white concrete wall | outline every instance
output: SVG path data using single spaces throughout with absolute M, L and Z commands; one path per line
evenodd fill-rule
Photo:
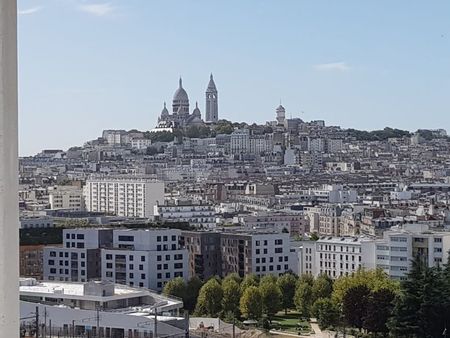
M 1 337 L 13 338 L 19 336 L 19 297 L 18 293 L 19 259 L 19 240 L 18 231 L 19 227 L 18 206 L 18 132 L 17 128 L 18 120 L 17 85 L 17 4 L 15 0 L 1 0 L 0 5 L 0 333 Z

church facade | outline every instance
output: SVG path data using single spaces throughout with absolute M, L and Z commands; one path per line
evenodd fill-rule
M 172 102 L 171 113 L 165 103 L 162 111 L 158 119 L 158 126 L 153 130 L 165 130 L 177 128 L 188 128 L 194 126 L 200 126 L 206 123 L 216 123 L 218 120 L 218 92 L 211 73 L 205 96 L 206 94 L 206 103 L 205 101 L 206 113 L 205 120 L 203 120 L 197 101 L 194 109 L 190 113 L 190 107 L 189 98 L 187 93 L 183 86 L 181 77 L 179 80 L 179 88 L 175 91 Z

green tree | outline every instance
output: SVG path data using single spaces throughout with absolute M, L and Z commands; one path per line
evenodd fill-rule
M 240 302 L 240 310 L 243 316 L 247 318 L 247 319 L 258 320 L 262 317 L 262 299 L 261 294 L 257 286 L 248 286 L 243 293 Z
M 371 332 L 378 334 L 387 335 L 388 331 L 387 323 L 392 314 L 393 308 L 393 302 L 396 296 L 393 290 L 387 289 L 381 289 L 376 291 L 372 291 L 368 298 L 368 302 L 366 310 L 366 314 L 363 320 L 363 328 Z
M 284 308 L 286 315 L 288 310 L 289 309 L 294 307 L 294 299 L 297 280 L 295 276 L 293 274 L 287 273 L 279 277 L 277 281 L 277 284 L 281 291 L 282 295 L 282 307 Z
M 308 284 L 312 287 L 314 283 L 314 277 L 312 275 L 308 274 L 302 274 L 299 278 L 297 283 L 304 283 Z
M 423 294 L 422 293 L 424 285 L 425 267 L 422 261 L 418 257 L 412 261 L 411 269 L 407 276 L 406 280 L 401 283 L 401 293 L 396 299 L 392 317 L 388 324 L 391 334 L 395 337 L 414 337 L 421 329 L 421 321 L 420 312 Z
M 309 283 L 305 282 L 298 282 L 297 285 L 295 294 L 294 301 L 296 308 L 300 313 L 302 317 L 307 318 L 310 316 L 310 311 L 312 304 L 313 299 L 312 296 L 312 287 Z
M 178 277 L 168 281 L 164 287 L 163 291 L 162 292 L 164 295 L 173 296 L 183 299 L 185 298 L 186 292 L 186 284 L 183 278 L 182 277 Z
M 237 281 L 233 278 L 228 278 L 228 277 L 223 280 L 222 285 L 223 292 L 222 305 L 222 311 L 224 315 L 228 313 L 232 313 L 235 318 L 239 317 L 239 309 L 241 293 L 240 292 L 240 287 Z
M 225 281 L 229 279 L 233 279 L 234 280 L 240 285 L 242 281 L 242 278 L 238 275 L 240 274 L 234 273 L 230 273 L 232 274 L 229 274 L 225 277 L 223 281 Z
M 201 280 L 196 276 L 193 276 L 187 283 L 186 287 L 186 291 L 184 301 L 184 308 L 190 312 L 194 311 L 196 305 L 199 292 L 203 284 Z
M 340 316 L 339 309 L 337 305 L 329 298 L 319 298 L 313 303 L 311 311 L 312 315 L 316 318 L 319 325 L 321 329 L 325 329 L 333 327 L 338 325 Z
M 267 317 L 270 323 L 273 317 L 278 311 L 282 309 L 281 298 L 282 298 L 282 294 L 276 282 L 276 278 L 274 279 L 266 275 L 261 281 L 259 288 L 262 300 L 262 304 L 263 312 Z
M 326 274 L 320 274 L 316 279 L 313 284 L 312 287 L 313 299 L 315 300 L 321 298 L 330 298 L 332 294 L 333 290 L 333 282 L 330 277 Z
M 222 304 L 223 292 L 222 287 L 216 278 L 212 278 L 205 283 L 201 288 L 199 294 L 195 311 L 196 315 L 205 315 L 213 317 L 217 317 L 220 313 L 222 309 Z
M 363 325 L 363 320 L 367 314 L 368 298 L 370 293 L 370 289 L 365 285 L 361 284 L 349 288 L 345 294 L 342 301 L 342 312 L 345 320 L 348 325 L 362 329 Z
M 259 285 L 259 279 L 256 275 L 252 274 L 247 274 L 249 275 L 246 275 L 241 283 L 240 287 L 241 289 L 241 294 L 243 294 L 246 289 L 250 286 L 254 286 L 258 287 Z

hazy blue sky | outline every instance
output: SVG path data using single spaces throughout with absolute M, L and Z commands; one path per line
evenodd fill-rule
M 321 0 L 113 0 L 107 1 L 57 0 L 19 0 L 20 151 L 22 155 L 35 153 L 44 148 L 66 148 L 100 136 L 103 129 L 136 129 L 147 130 L 153 128 L 164 101 L 170 103 L 181 74 L 193 108 L 197 99 L 204 114 L 204 93 L 212 71 L 219 91 L 219 117 L 227 119 L 261 123 L 274 118 L 274 111 L 281 98 L 289 116 L 299 116 L 306 120 L 325 119 L 327 123 L 357 128 L 372 129 L 390 126 L 413 130 L 420 128 L 450 128 L 450 1 L 377 0 L 371 1 Z

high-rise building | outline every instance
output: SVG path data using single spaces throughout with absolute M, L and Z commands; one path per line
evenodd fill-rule
M 211 73 L 209 83 L 205 95 L 206 93 L 206 114 L 205 118 L 206 122 L 211 122 L 215 123 L 218 122 L 218 92 L 215 83 L 213 79 L 213 75 Z
M 284 107 L 281 104 L 277 107 L 276 112 L 276 119 L 278 124 L 280 125 L 284 125 L 285 121 L 285 117 L 286 112 Z
M 158 181 L 152 179 L 135 177 L 92 177 L 87 180 L 84 189 L 85 202 L 87 211 L 103 212 L 119 216 L 147 218 L 153 216 L 154 208 L 157 202 L 163 203 L 164 199 L 164 182 Z

